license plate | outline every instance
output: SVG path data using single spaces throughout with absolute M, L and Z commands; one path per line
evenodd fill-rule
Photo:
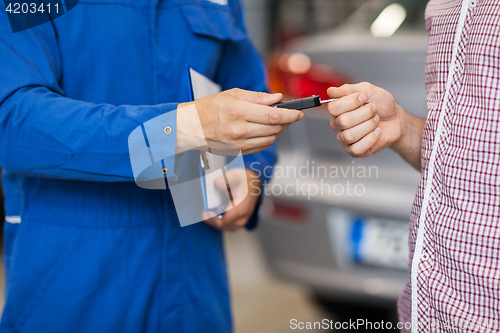
M 354 218 L 351 225 L 350 236 L 351 259 L 355 262 L 371 265 L 391 268 L 408 270 L 409 256 L 408 241 L 409 229 L 407 221 L 400 221 L 376 218 L 369 218 L 362 217 L 358 218 Z

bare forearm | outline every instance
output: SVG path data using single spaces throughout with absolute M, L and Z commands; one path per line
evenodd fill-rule
M 400 115 L 401 123 L 401 138 L 393 144 L 390 147 L 397 152 L 401 157 L 420 172 L 421 166 L 421 148 L 422 136 L 425 123 L 425 119 L 418 118 L 411 115 L 402 108 L 401 106 L 397 105 L 397 111 Z

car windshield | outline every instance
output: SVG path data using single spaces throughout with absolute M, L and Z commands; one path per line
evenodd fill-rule
M 392 33 L 403 30 L 425 29 L 425 10 L 428 0 L 370 0 L 363 5 L 347 20 L 346 25 L 352 27 L 356 26 L 368 30 L 373 30 L 374 26 L 383 26 L 392 25 L 396 27 Z

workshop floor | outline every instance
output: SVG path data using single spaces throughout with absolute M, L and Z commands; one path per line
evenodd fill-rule
M 284 282 L 273 278 L 265 264 L 263 254 L 255 233 L 240 231 L 236 233 L 227 233 L 225 237 L 227 257 L 232 293 L 233 313 L 235 333 L 283 333 L 305 331 L 313 333 L 326 332 L 331 330 L 299 330 L 290 328 L 290 320 L 295 319 L 299 322 L 321 322 L 324 318 L 336 322 L 340 319 L 331 313 L 327 313 L 312 300 L 307 290 L 297 285 Z M 397 315 L 391 312 L 387 318 L 382 318 L 380 313 L 370 308 L 359 307 L 352 311 L 354 318 L 367 318 L 373 322 L 389 318 L 394 321 Z M 398 330 L 362 330 L 347 330 L 337 331 L 337 332 L 348 333 L 394 333 Z
M 226 248 L 232 293 L 233 310 L 235 333 L 275 333 L 294 332 L 290 328 L 290 319 L 296 319 L 300 321 L 319 321 L 328 317 L 309 299 L 307 291 L 297 286 L 277 280 L 270 275 L 263 261 L 263 255 L 256 238 L 255 234 L 244 231 L 226 234 Z

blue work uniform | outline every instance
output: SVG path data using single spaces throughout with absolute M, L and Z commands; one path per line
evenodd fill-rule
M 161 115 L 173 130 L 164 147 L 166 156 L 172 156 L 175 149 L 176 109 L 179 102 L 188 101 L 189 95 L 185 65 L 189 65 L 227 89 L 236 87 L 257 91 L 265 91 L 264 67 L 245 30 L 239 0 L 83 0 L 56 20 L 13 34 L 5 11 L 0 11 L 0 164 L 5 169 L 6 215 L 20 215 L 21 224 L 7 224 L 6 260 L 8 271 L 6 302 L 0 325 L 0 332 L 58 333 L 63 332 L 231 332 L 231 323 L 228 284 L 221 232 L 202 223 L 180 228 L 169 190 L 145 190 L 135 185 L 130 161 L 127 138 L 132 131 L 149 120 Z M 272 147 L 261 153 L 245 156 L 245 166 L 261 171 L 263 181 L 275 162 L 275 151 Z M 170 171 L 169 177 L 177 176 L 176 157 L 163 161 Z M 257 219 L 254 215 L 248 227 L 254 227 Z M 159 127 L 158 135 L 167 135 Z

